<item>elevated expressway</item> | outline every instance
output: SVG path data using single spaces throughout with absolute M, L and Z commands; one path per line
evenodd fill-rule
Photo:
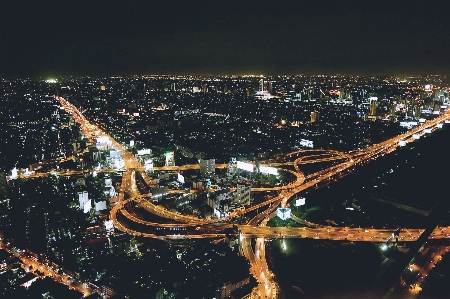
M 237 225 L 240 231 L 242 252 L 249 259 L 251 266 L 251 271 L 258 282 L 258 286 L 251 295 L 255 298 L 277 298 L 277 287 L 271 278 L 264 256 L 264 238 L 306 238 L 373 242 L 384 242 L 391 237 L 395 230 L 391 229 L 375 229 L 347 228 L 328 226 L 320 226 L 296 228 L 274 227 L 265 227 L 267 220 L 274 216 L 274 212 L 278 206 L 284 207 L 297 194 L 328 180 L 341 176 L 350 171 L 356 166 L 393 151 L 400 145 L 400 141 L 413 141 L 413 134 L 421 134 L 425 129 L 435 128 L 437 124 L 450 119 L 450 113 L 446 112 L 433 120 L 429 120 L 406 132 L 382 142 L 361 150 L 342 153 L 335 151 L 328 151 L 317 155 L 318 150 L 309 150 L 317 154 L 297 157 L 293 162 L 286 160 L 308 151 L 300 151 L 287 154 L 284 162 L 268 161 L 266 165 L 279 167 L 293 165 L 296 171 L 282 170 L 293 173 L 297 179 L 288 185 L 272 188 L 252 188 L 252 191 L 280 191 L 279 195 L 258 204 L 253 205 L 243 210 L 233 212 L 226 220 L 260 208 L 269 205 L 269 207 L 250 220 L 249 225 Z M 173 228 L 182 227 L 202 226 L 216 222 L 216 220 L 206 220 L 191 216 L 184 216 L 167 210 L 144 199 L 143 195 L 139 195 L 135 187 L 130 190 L 126 190 L 130 195 L 129 199 L 122 198 L 116 206 L 111 210 L 110 217 L 117 229 L 138 236 L 163 239 L 172 238 L 218 238 L 224 234 L 202 232 L 183 235 L 176 235 L 158 236 L 154 234 L 134 230 L 127 227 L 116 218 L 118 213 L 130 220 L 142 225 Z M 107 135 L 94 125 L 90 124 L 74 106 L 62 98 L 57 97 L 67 112 L 72 114 L 81 127 L 85 136 Z M 137 203 L 148 211 L 161 217 L 171 219 L 180 223 L 154 223 L 132 216 L 124 207 L 131 202 Z M 136 169 L 142 169 L 142 165 L 123 146 L 111 138 L 114 148 L 122 150 L 126 170 L 124 176 Z M 304 164 L 335 161 L 344 160 L 345 161 L 304 177 L 298 166 Z M 402 237 L 401 241 L 415 241 L 423 233 L 424 229 L 407 230 L 408 234 Z M 435 230 L 430 238 L 438 239 L 443 238 L 449 238 L 450 227 L 440 227 Z M 185 165 L 187 166 L 161 167 L 158 170 L 179 170 L 198 169 L 198 165 Z M 253 252 L 250 239 L 256 238 L 255 250 Z M 131 186 L 135 186 L 134 175 L 133 171 Z
M 450 114 L 446 113 L 437 118 L 426 122 L 405 133 L 360 151 L 345 153 L 329 150 L 304 150 L 290 153 L 285 155 L 285 159 L 310 152 L 315 154 L 296 158 L 293 162 L 283 162 L 279 163 L 267 161 L 268 165 L 275 165 L 280 166 L 293 165 L 296 171 L 280 169 L 295 174 L 296 180 L 288 185 L 271 188 L 252 188 L 252 191 L 281 191 L 279 195 L 263 202 L 249 207 L 242 211 L 234 211 L 226 220 L 263 207 L 269 205 L 268 209 L 260 213 L 261 216 L 252 221 L 254 225 L 261 221 L 270 214 L 279 206 L 284 206 L 297 194 L 322 182 L 330 179 L 357 165 L 395 150 L 401 141 L 411 138 L 413 134 L 419 133 L 425 129 L 435 127 L 437 123 L 441 123 L 450 118 Z M 186 227 L 210 224 L 218 220 L 207 220 L 192 216 L 181 215 L 167 210 L 146 200 L 144 196 L 133 190 L 129 201 L 121 201 L 111 211 L 112 216 L 116 214 L 118 210 L 124 210 L 122 214 L 132 220 L 144 225 L 167 227 Z M 168 224 L 149 222 L 130 215 L 124 208 L 124 205 L 132 200 L 148 211 L 161 217 L 170 219 L 183 223 L 175 224 Z M 72 114 L 81 127 L 86 136 L 100 136 L 106 134 L 96 126 L 91 124 L 73 105 L 61 97 L 56 97 L 67 112 Z M 305 177 L 298 168 L 299 164 L 314 163 L 340 160 L 347 160 L 343 162 Z M 142 169 L 142 165 L 138 162 L 132 154 L 127 151 L 125 147 L 110 137 L 114 148 L 121 150 L 125 163 L 126 173 L 135 169 Z M 163 169 L 168 170 L 198 169 L 199 165 L 187 165 L 183 166 L 159 167 Z M 277 237 L 266 229 L 258 235 L 266 234 L 270 237 Z M 329 229 L 333 231 L 335 227 L 324 227 L 319 229 L 324 230 Z M 125 228 L 115 220 L 116 227 Z M 228 167 L 226 163 L 218 167 Z M 310 234 L 305 234 L 305 237 L 310 237 Z M 292 236 L 301 234 L 296 232 Z M 344 236 L 340 233 L 338 238 Z M 286 237 L 291 234 L 286 232 Z M 243 227 L 245 231 L 245 226 L 238 226 Z

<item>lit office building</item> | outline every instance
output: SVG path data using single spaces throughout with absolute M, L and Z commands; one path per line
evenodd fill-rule
M 319 121 L 319 112 L 317 111 L 312 111 L 311 114 L 311 123 L 313 123 Z
M 201 174 L 205 175 L 206 174 L 215 173 L 215 159 L 208 159 L 210 160 L 201 159 L 200 162 L 200 170 Z

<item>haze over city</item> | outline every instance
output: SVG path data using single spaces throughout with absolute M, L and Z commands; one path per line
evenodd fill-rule
M 81 298 L 123 299 L 230 298 L 250 299 L 345 298 L 449 298 L 450 268 L 450 219 L 448 162 L 450 109 L 448 2 L 296 1 L 149 1 L 145 2 L 75 1 L 44 2 L 2 1 L 0 5 L 0 280 L 0 298 L 76 299 Z

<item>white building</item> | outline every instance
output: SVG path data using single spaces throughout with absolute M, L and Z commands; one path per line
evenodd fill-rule
M 175 152 L 168 152 L 167 154 L 166 152 L 165 159 L 165 166 L 175 166 L 174 153 Z
M 240 208 L 244 205 L 250 204 L 250 197 L 251 187 L 246 185 L 237 185 L 237 188 L 235 192 L 230 192 L 230 188 L 221 189 L 216 191 L 212 194 L 210 193 L 207 199 L 207 203 L 214 211 L 214 213 L 218 219 L 228 216 L 230 211 Z
M 105 178 L 105 187 L 111 187 L 112 185 L 112 179 L 108 178 Z
M 95 210 L 97 211 L 106 210 L 107 208 L 106 201 L 99 201 L 101 202 L 96 202 L 95 205 Z
M 151 172 L 155 171 L 154 170 L 153 160 L 151 159 L 146 159 L 144 163 L 145 171 Z
M 110 152 L 110 157 L 115 158 L 120 158 L 122 155 L 122 151 L 120 150 L 111 149 Z
M 88 196 L 88 192 L 86 191 L 82 191 L 84 192 L 78 192 L 79 201 L 79 205 L 80 209 L 82 209 L 83 210 L 85 205 L 89 200 Z

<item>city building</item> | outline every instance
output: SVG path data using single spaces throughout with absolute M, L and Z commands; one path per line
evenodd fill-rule
M 204 175 L 211 174 L 215 173 L 215 159 L 201 159 L 200 162 L 200 173 Z
M 370 97 L 369 100 L 369 116 L 375 116 L 377 115 L 378 99 L 377 97 Z
M 311 114 L 311 123 L 313 123 L 319 121 L 319 112 L 317 111 L 312 111 Z
M 237 187 L 236 191 L 234 192 L 233 201 L 234 202 L 241 205 L 246 205 L 250 204 L 251 185 L 246 185 L 238 184 Z
M 165 155 L 165 166 L 175 166 L 174 152 L 167 152 Z

